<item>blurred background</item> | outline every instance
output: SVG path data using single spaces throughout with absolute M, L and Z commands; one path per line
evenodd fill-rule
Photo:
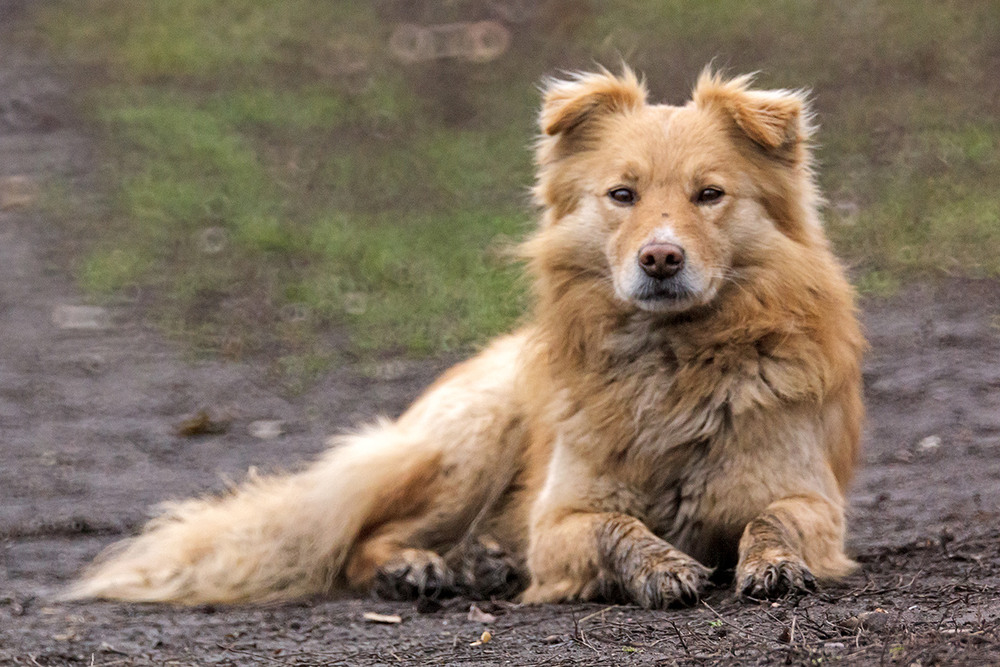
M 759 86 L 810 89 L 819 126 L 817 153 L 828 231 L 863 295 L 890 295 L 907 282 L 946 275 L 989 276 L 1000 273 L 1000 119 L 1000 3 L 959 0 L 762 1 L 432 0 L 172 0 L 161 2 L 74 0 L 34 7 L 37 38 L 70 78 L 76 106 L 99 149 L 84 193 L 78 183 L 48 183 L 42 199 L 66 230 L 66 262 L 79 284 L 97 302 L 131 301 L 196 351 L 236 358 L 262 356 L 300 378 L 357 359 L 462 353 L 515 324 L 526 306 L 526 289 L 507 249 L 533 225 L 531 153 L 541 78 L 564 71 L 628 63 L 646 76 L 653 99 L 682 104 L 706 63 L 733 74 L 757 72 Z

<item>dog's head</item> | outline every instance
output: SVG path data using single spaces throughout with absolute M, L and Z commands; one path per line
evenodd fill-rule
M 699 79 L 691 101 L 683 106 L 649 104 L 643 83 L 628 69 L 616 76 L 606 71 L 551 82 L 546 86 L 537 156 L 539 175 L 534 195 L 546 211 L 543 226 L 527 250 L 539 270 L 594 277 L 614 293 L 611 301 L 623 307 L 673 314 L 712 302 L 728 282 L 737 283 L 741 272 L 766 265 L 789 244 L 823 242 L 815 214 L 816 193 L 810 168 L 808 112 L 801 92 L 751 90 L 749 76 L 727 80 L 706 70 Z

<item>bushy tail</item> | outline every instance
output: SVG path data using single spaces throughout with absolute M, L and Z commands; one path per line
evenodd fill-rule
M 434 463 L 434 455 L 424 443 L 412 443 L 390 423 L 381 423 L 363 432 L 341 438 L 342 442 L 309 468 L 298 474 L 267 478 L 254 476 L 226 496 L 165 504 L 163 514 L 150 522 L 138 536 L 110 546 L 66 593 L 65 599 L 96 598 L 193 604 L 262 601 L 289 598 L 329 591 L 334 587 L 352 544 L 371 516 L 378 514 L 386 496 L 416 482 Z

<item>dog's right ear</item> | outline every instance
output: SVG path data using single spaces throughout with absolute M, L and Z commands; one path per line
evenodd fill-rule
M 579 187 L 571 181 L 569 171 L 555 168 L 565 157 L 584 151 L 595 135 L 591 130 L 597 127 L 600 120 L 616 114 L 639 108 L 645 104 L 647 94 L 644 85 L 630 69 L 624 67 L 621 75 L 616 76 L 605 69 L 595 73 L 580 73 L 566 80 L 548 80 L 544 86 L 543 104 L 539 120 L 542 133 L 536 146 L 537 183 L 534 189 L 536 201 L 548 210 L 547 220 L 557 220 L 574 208 L 579 197 Z
M 607 115 L 637 108 L 644 104 L 647 96 L 645 87 L 632 70 L 625 67 L 619 76 L 603 69 L 595 73 L 580 73 L 567 80 L 548 80 L 544 86 L 543 106 L 540 116 L 540 125 L 543 135 L 567 137 L 577 133 L 593 120 Z

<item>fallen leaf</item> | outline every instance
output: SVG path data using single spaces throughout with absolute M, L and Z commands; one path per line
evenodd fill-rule
M 487 612 L 485 612 L 478 608 L 475 604 L 471 604 L 469 610 L 467 618 L 470 621 L 486 623 L 491 623 L 496 621 L 496 616 Z
M 402 617 L 398 615 L 389 615 L 372 612 L 364 612 L 363 617 L 366 621 L 374 623 L 391 624 L 398 624 L 402 622 Z
M 26 176 L 20 175 L 15 175 L 0 179 L 0 210 L 24 208 L 33 204 L 38 197 L 40 188 L 34 180 Z
M 226 419 L 218 419 L 214 418 L 205 410 L 201 410 L 194 416 L 185 420 L 178 425 L 176 431 L 179 436 L 186 437 L 191 437 L 203 435 L 221 434 L 227 432 L 230 426 L 230 421 Z
M 885 630 L 889 621 L 889 613 L 878 607 L 876 610 L 863 612 L 855 616 L 850 617 L 839 622 L 839 626 L 848 631 L 853 633 L 859 630 L 868 631 L 879 633 Z

